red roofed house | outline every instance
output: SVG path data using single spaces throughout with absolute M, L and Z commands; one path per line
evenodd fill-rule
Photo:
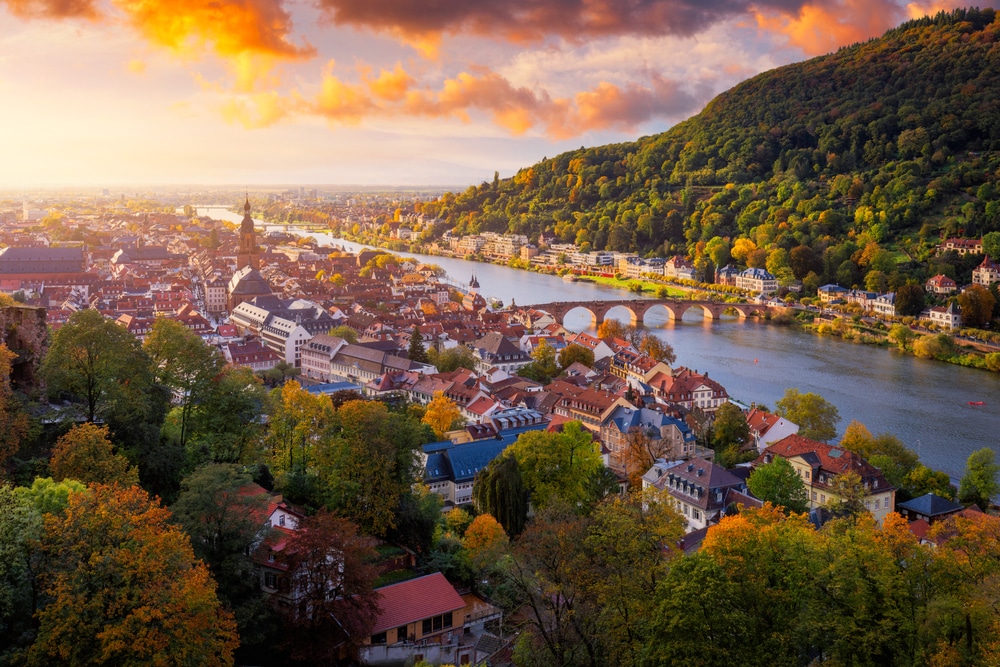
M 461 596 L 442 574 L 438 572 L 395 584 L 378 588 L 380 613 L 373 627 L 371 636 L 361 654 L 362 661 L 368 664 L 392 663 L 399 664 L 408 659 L 415 663 L 424 660 L 436 664 L 444 663 L 467 664 L 478 661 L 475 655 L 475 645 L 483 623 L 499 617 L 500 611 L 473 595 Z M 471 625 L 477 625 L 478 631 L 472 632 Z
M 785 437 L 767 448 L 755 462 L 755 466 L 769 463 L 779 456 L 787 459 L 802 479 L 809 495 L 810 509 L 826 506 L 838 500 L 838 496 L 832 491 L 832 484 L 838 475 L 851 471 L 858 474 L 869 493 L 864 504 L 881 526 L 884 519 L 895 507 L 895 487 L 888 483 L 881 471 L 854 452 L 795 434 Z
M 764 411 L 755 407 L 750 410 L 746 417 L 750 433 L 759 452 L 763 452 L 765 448 L 787 436 L 798 433 L 799 426 L 782 417 Z
M 957 283 L 951 278 L 942 274 L 938 274 L 929 279 L 925 286 L 927 292 L 935 294 L 951 294 L 957 290 Z

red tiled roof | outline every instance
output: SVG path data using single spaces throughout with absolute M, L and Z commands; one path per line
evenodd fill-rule
M 464 609 L 465 602 L 443 575 L 438 572 L 411 580 L 387 586 L 378 589 L 380 614 L 372 630 L 372 635 L 442 614 Z M 463 619 L 456 619 L 456 626 L 461 627 Z

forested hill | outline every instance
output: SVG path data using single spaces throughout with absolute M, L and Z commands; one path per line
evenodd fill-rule
M 493 181 L 421 206 L 424 213 L 443 217 L 457 232 L 510 231 L 536 237 L 542 231 L 555 232 L 560 241 L 586 243 L 592 248 L 658 254 L 681 252 L 700 259 L 707 243 L 718 259 L 747 263 L 746 248 L 770 251 L 808 245 L 820 257 L 839 246 L 839 257 L 850 257 L 851 244 L 877 242 L 915 257 L 937 243 L 941 235 L 976 235 L 1000 229 L 1000 40 L 1000 22 L 993 9 L 968 9 L 908 22 L 878 38 L 817 58 L 765 72 L 718 96 L 698 115 L 661 134 L 632 142 L 571 151 L 519 171 L 513 178 Z M 718 248 L 732 247 L 732 258 Z M 760 252 L 748 261 L 760 262 Z

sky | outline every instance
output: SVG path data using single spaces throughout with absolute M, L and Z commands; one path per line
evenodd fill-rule
M 874 37 L 908 19 L 966 4 L 941 0 L 611 0 L 0 0 L 0 189 L 24 187 L 159 185 L 374 185 L 465 186 L 491 180 L 496 170 L 504 178 L 538 161 L 575 148 L 626 141 L 661 132 L 698 112 L 712 97 L 754 74 Z

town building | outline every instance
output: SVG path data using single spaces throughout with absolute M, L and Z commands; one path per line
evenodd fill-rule
M 642 478 L 643 488 L 653 487 L 667 494 L 678 512 L 683 515 L 687 523 L 686 532 L 690 533 L 717 524 L 729 506 L 757 507 L 762 504 L 748 493 L 745 481 L 710 461 L 700 458 L 693 458 L 687 461 L 671 462 L 658 460 Z

